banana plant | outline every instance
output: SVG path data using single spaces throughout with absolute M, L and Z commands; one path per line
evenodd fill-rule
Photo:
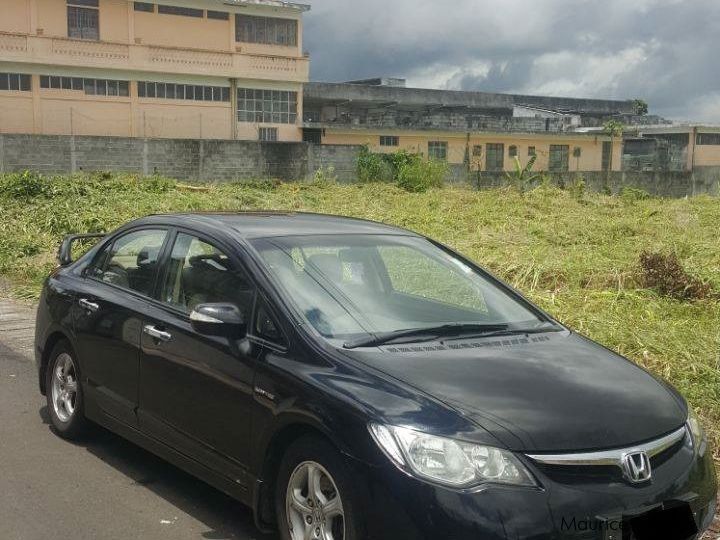
M 507 180 L 513 185 L 522 193 L 532 186 L 541 175 L 533 172 L 533 168 L 537 159 L 537 155 L 533 155 L 523 167 L 519 157 L 515 156 L 513 161 L 514 165 L 514 171 L 505 173 Z

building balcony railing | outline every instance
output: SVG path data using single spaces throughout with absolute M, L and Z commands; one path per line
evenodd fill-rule
M 77 67 L 92 67 L 178 74 L 184 74 L 294 82 L 307 82 L 309 78 L 309 57 L 287 57 L 283 56 L 164 47 L 154 45 L 118 43 L 80 40 L 57 37 L 24 35 L 0 32 L 0 56 L 3 60 L 24 63 L 57 65 Z

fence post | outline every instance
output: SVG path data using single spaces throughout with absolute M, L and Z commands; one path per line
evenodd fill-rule
M 0 174 L 2 174 L 5 172 L 4 161 L 4 136 L 1 132 L 0 135 Z
M 71 131 L 70 140 L 70 165 L 71 173 L 75 174 L 77 170 L 77 163 L 76 144 L 74 130 L 74 109 L 72 106 L 70 109 L 70 133 Z

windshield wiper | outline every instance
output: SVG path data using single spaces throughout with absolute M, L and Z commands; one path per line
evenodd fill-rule
M 454 336 L 444 339 L 442 342 L 460 339 L 469 339 L 475 337 L 494 337 L 501 336 L 524 335 L 563 331 L 564 327 L 550 323 L 544 323 L 547 325 L 529 328 L 508 328 L 479 334 L 479 336 L 472 335 Z
M 471 333 L 475 335 L 507 331 L 508 324 L 490 324 L 460 323 L 458 324 L 448 324 L 440 326 L 408 329 L 376 334 L 354 340 L 347 342 L 342 346 L 346 349 L 351 349 L 361 347 L 368 347 L 380 345 L 402 338 L 408 338 L 424 336 L 432 336 L 433 339 L 441 337 L 458 336 L 468 333 Z

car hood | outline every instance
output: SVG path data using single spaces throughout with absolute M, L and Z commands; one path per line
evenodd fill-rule
M 488 431 L 513 451 L 561 452 L 619 448 L 650 440 L 677 429 L 686 421 L 687 410 L 683 399 L 668 386 L 628 360 L 575 333 L 565 331 L 523 337 L 495 338 L 402 345 L 390 345 L 379 348 L 345 351 L 348 355 L 447 404 Z

